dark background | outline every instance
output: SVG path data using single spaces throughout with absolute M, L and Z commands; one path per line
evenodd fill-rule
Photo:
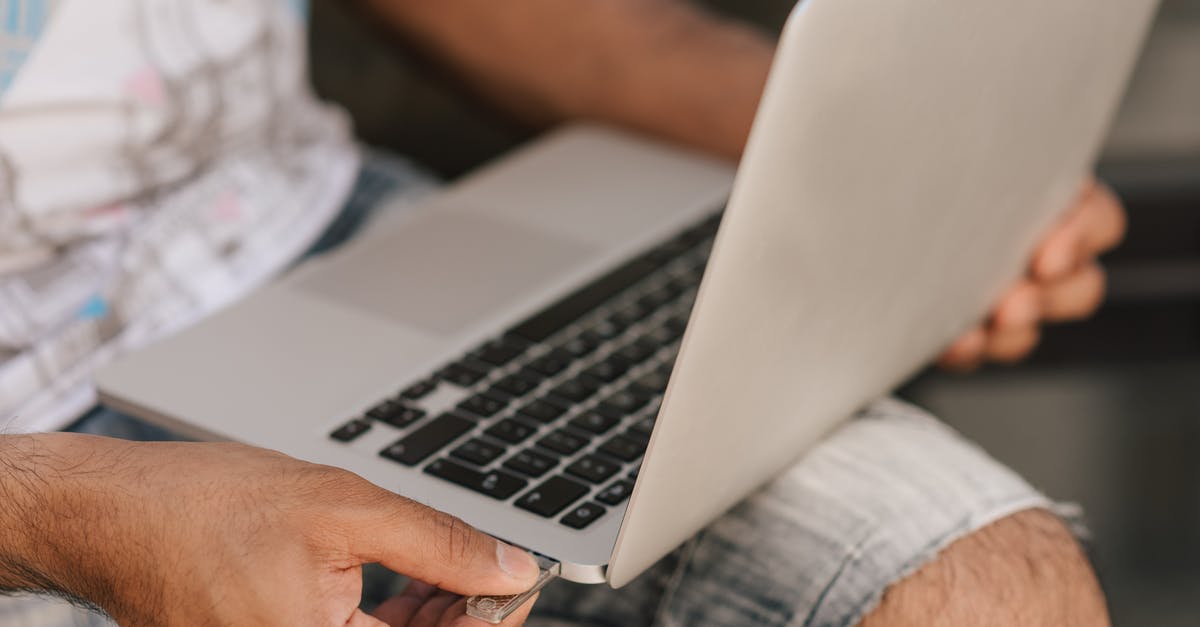
M 1111 297 L 1098 316 L 1088 322 L 1051 328 L 1034 358 L 1016 368 L 991 368 L 967 377 L 928 371 L 905 388 L 904 395 L 932 410 L 1056 498 L 1083 504 L 1094 535 L 1094 555 L 1118 625 L 1195 625 L 1200 623 L 1200 0 L 1167 0 L 1099 170 L 1127 201 L 1132 225 L 1127 243 L 1107 260 L 1111 275 Z M 334 0 L 314 0 L 312 43 L 314 80 L 319 93 L 349 109 L 363 140 L 410 156 L 450 179 L 536 134 L 535 130 L 474 99 L 470 93 Z M 710 0 L 710 7 L 776 32 L 793 4 L 784 0 Z

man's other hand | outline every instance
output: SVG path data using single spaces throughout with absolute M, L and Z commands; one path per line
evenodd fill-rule
M 1098 260 L 1099 255 L 1117 245 L 1123 238 L 1126 228 L 1126 217 L 1121 202 L 1104 183 L 1093 180 L 1088 182 L 1076 204 L 1052 230 L 1035 251 L 1026 275 L 1007 291 L 984 323 L 961 336 L 939 359 L 940 366 L 952 370 L 969 371 L 987 362 L 1014 363 L 1030 354 L 1039 341 L 1042 323 L 1080 320 L 1093 314 L 1102 302 L 1105 292 L 1105 274 Z
M 21 558 L 24 570 L 40 573 L 47 586 L 99 605 L 123 625 L 233 625 L 280 626 L 485 625 L 464 615 L 455 595 L 519 593 L 531 587 L 539 574 L 537 564 L 527 552 L 505 545 L 458 520 L 380 488 L 347 471 L 307 463 L 273 452 L 235 444 L 134 443 L 70 434 L 51 434 L 23 440 L 6 437 L 6 463 L 24 467 L 25 484 L 38 505 L 26 515 L 23 536 L 32 540 L 10 555 Z M 359 611 L 363 563 L 377 563 L 430 585 L 416 591 L 438 588 L 449 593 L 423 596 L 420 612 L 392 612 L 385 621 Z M 505 623 L 516 626 L 523 615 Z

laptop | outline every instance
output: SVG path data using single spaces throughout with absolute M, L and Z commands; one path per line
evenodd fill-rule
M 566 580 L 622 586 L 798 459 L 863 404 L 889 391 L 984 315 L 997 294 L 1018 276 L 1039 236 L 1068 208 L 1090 170 L 1157 4 L 1154 0 L 809 0 L 797 6 L 786 28 L 741 167 L 684 149 L 594 125 L 567 128 L 513 153 L 413 207 L 401 209 L 337 252 L 312 260 L 235 306 L 103 369 L 97 379 L 104 403 L 198 438 L 236 440 L 345 468 L 553 561 Z

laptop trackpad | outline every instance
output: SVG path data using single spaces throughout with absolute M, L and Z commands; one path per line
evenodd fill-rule
M 596 246 L 538 232 L 514 223 L 482 215 L 434 211 L 404 224 L 391 233 L 375 235 L 296 277 L 293 287 L 436 334 L 453 334 L 528 299 L 584 262 L 595 252 Z

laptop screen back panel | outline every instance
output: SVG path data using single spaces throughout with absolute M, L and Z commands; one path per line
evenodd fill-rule
M 1115 110 L 1157 2 L 1149 0 L 988 0 L 809 0 L 798 7 L 789 23 L 671 381 L 607 574 L 611 585 L 621 586 L 790 465 L 857 408 L 901 382 L 984 314 L 996 295 L 1019 274 L 1036 240 L 1077 195 Z

